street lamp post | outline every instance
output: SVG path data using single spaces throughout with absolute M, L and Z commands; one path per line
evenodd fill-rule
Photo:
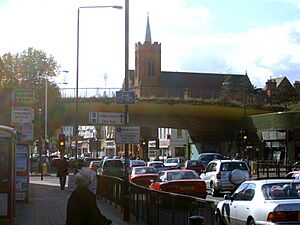
M 125 91 L 129 91 L 129 76 L 128 78 L 129 72 L 129 21 L 129 0 L 125 0 L 125 38 L 124 36 L 125 44 L 125 63 L 124 67 L 125 69 L 125 76 L 124 83 Z M 127 142 L 125 145 L 125 173 L 125 177 L 124 182 L 125 180 L 124 197 L 124 201 L 123 220 L 126 221 L 130 221 L 129 200 L 129 183 L 128 179 L 129 165 L 129 160 L 128 160 L 129 156 L 129 146 Z M 129 124 L 128 123 L 128 113 L 129 109 L 128 108 L 128 104 L 125 104 L 124 108 L 125 120 L 125 125 Z
M 44 135 L 44 141 L 45 151 L 45 155 L 47 155 L 46 143 L 48 139 L 48 131 L 47 133 L 48 129 L 48 75 L 46 72 L 45 83 L 45 112 L 44 110 L 45 116 L 44 114 L 45 118 Z M 59 74 L 61 72 L 67 73 L 70 71 L 64 70 L 60 71 L 59 70 Z M 49 151 L 49 155 L 50 157 L 50 153 Z
M 84 6 L 78 7 L 77 12 L 77 54 L 76 73 L 76 99 L 75 106 L 76 110 L 75 114 L 75 127 L 74 132 L 76 137 L 75 142 L 75 162 L 77 162 L 78 140 L 77 138 L 78 134 L 78 130 L 79 104 L 79 97 L 78 93 L 79 85 L 79 42 L 80 44 L 79 40 L 80 36 L 79 37 L 80 25 L 80 9 L 97 8 L 109 8 L 120 9 L 124 8 L 122 6 L 114 5 L 107 5 L 105 6 Z

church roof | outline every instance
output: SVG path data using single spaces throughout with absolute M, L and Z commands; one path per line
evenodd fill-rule
M 206 73 L 184 72 L 176 72 L 162 71 L 160 76 L 161 86 L 164 87 L 188 88 L 208 90 L 217 90 L 221 89 L 225 82 L 227 77 L 231 78 L 231 84 L 237 84 L 241 82 L 241 79 L 247 77 L 247 81 L 251 84 L 251 83 L 247 75 L 239 74 L 233 74 L 211 73 Z

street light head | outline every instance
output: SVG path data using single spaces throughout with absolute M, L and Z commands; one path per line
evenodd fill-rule
M 69 73 L 69 71 L 67 70 L 63 70 L 59 72 Z
M 119 9 L 123 9 L 123 7 L 118 5 L 115 5 L 111 7 L 114 7 L 112 8 Z

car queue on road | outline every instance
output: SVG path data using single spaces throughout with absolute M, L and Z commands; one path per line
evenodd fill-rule
M 125 174 L 125 160 L 122 158 L 111 157 L 99 160 L 94 160 L 90 162 L 90 168 L 96 171 L 100 175 L 116 176 L 122 178 L 128 175 L 128 181 L 147 188 L 157 191 L 172 192 L 206 199 L 208 194 L 212 195 L 209 199 L 213 198 L 217 199 L 215 211 L 216 223 L 221 225 L 242 224 L 248 225 L 263 224 L 300 224 L 300 190 L 299 171 L 294 171 L 287 174 L 285 179 L 278 179 L 274 181 L 270 179 L 262 179 L 256 180 L 251 177 L 251 171 L 248 165 L 245 161 L 241 160 L 217 158 L 208 162 L 205 168 L 200 160 L 186 160 L 179 157 L 175 157 L 169 162 L 165 163 L 161 161 L 152 161 L 146 162 L 142 160 L 127 160 L 129 170 Z M 276 191 L 278 195 L 287 192 L 286 186 L 290 186 L 289 195 L 276 198 Z M 264 212 L 257 210 L 252 210 L 258 205 L 263 208 Z M 224 196 L 224 199 L 214 198 Z M 119 166 L 111 166 L 117 163 Z M 191 166 L 196 166 L 194 170 Z M 197 166 L 201 168 L 198 171 Z M 276 190 L 274 186 L 278 186 Z

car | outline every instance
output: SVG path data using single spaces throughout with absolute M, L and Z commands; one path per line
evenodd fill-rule
M 179 157 L 176 157 L 172 158 L 167 158 L 164 163 L 164 166 L 168 169 L 181 169 L 183 167 L 185 160 L 184 158 Z
M 300 180 L 280 179 L 262 179 L 260 180 L 251 180 L 243 182 L 232 195 L 227 194 L 224 196 L 224 200 L 219 202 L 215 210 L 216 222 L 217 225 L 221 225 L 228 224 L 226 225 L 241 224 L 249 225 L 262 224 L 271 225 L 282 224 L 280 225 L 287 224 L 294 225 L 299 224 L 300 218 L 300 197 L 299 193 L 300 189 Z
M 132 167 L 130 171 L 129 170 L 129 175 L 128 179 L 130 183 L 131 182 L 148 188 L 151 183 L 150 179 L 151 180 L 156 180 L 158 176 L 158 172 L 157 172 L 156 168 L 155 168 L 151 166 L 140 166 L 138 167 Z
M 147 161 L 147 166 L 153 166 L 158 172 L 158 173 L 164 170 L 166 170 L 166 167 L 165 167 L 163 162 L 161 161 L 149 161 L 148 163 Z
M 213 196 L 217 196 L 223 191 L 228 191 L 233 192 L 243 181 L 251 179 L 251 173 L 249 168 L 246 162 L 241 160 L 214 160 L 209 163 L 205 169 L 201 175 L 200 173 L 200 177 L 205 181 L 207 189 L 209 189 L 212 195 Z
M 124 178 L 125 176 L 125 168 L 123 163 L 122 160 L 118 159 L 105 159 L 103 160 L 102 160 L 97 170 L 97 174 L 100 175 L 115 176 L 120 178 Z
M 286 174 L 285 178 L 294 179 L 300 179 L 300 171 L 298 170 L 294 171 L 292 171 L 287 174 Z
M 223 158 L 221 154 L 220 153 L 212 152 L 205 152 L 207 153 L 203 153 L 199 154 L 198 159 L 199 160 L 202 162 L 205 167 L 207 166 L 210 161 L 217 159 L 221 160 Z
M 199 175 L 204 171 L 205 167 L 203 163 L 199 160 L 187 160 L 184 164 L 183 168 L 186 169 L 190 169 L 196 171 Z
M 100 160 L 96 160 L 90 161 L 89 168 L 90 170 L 97 171 L 97 169 L 101 164 L 101 160 L 99 159 Z
M 207 195 L 205 183 L 194 170 L 178 170 L 174 169 L 172 170 L 166 170 L 159 173 L 157 180 L 153 181 L 150 185 L 150 189 L 175 193 L 183 194 L 191 196 L 193 196 L 205 199 Z
M 84 157 L 83 162 L 84 160 L 84 165 L 85 167 L 89 167 L 91 161 L 100 161 L 101 159 L 100 158 L 88 157 Z
M 146 162 L 143 160 L 130 160 L 129 163 L 129 167 L 144 166 L 146 166 Z

